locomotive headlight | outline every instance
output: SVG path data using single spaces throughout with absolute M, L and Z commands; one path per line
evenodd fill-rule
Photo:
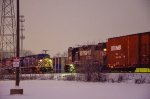
M 70 66 L 70 72 L 73 72 L 75 70 L 75 66 L 72 64 L 68 65 Z
M 102 50 L 105 52 L 108 50 L 105 48 Z
M 42 62 L 42 58 L 41 60 L 38 61 Z
M 70 64 L 71 67 L 74 67 L 73 64 Z
M 52 63 L 52 61 L 53 60 L 49 59 L 49 62 Z

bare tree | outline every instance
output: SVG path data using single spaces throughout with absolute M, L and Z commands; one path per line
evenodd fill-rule
M 59 52 L 55 54 L 54 57 L 60 57 L 61 55 L 61 53 Z
M 66 51 L 62 53 L 64 54 L 60 55 L 63 57 L 67 57 L 68 56 L 68 52 Z
M 86 81 L 99 80 L 98 78 L 100 74 L 100 67 L 98 63 L 94 58 L 95 57 L 87 57 L 83 59 L 78 67 L 78 72 L 80 73 L 84 73 L 86 78 Z
M 27 56 L 35 54 L 30 50 L 23 50 L 22 56 Z

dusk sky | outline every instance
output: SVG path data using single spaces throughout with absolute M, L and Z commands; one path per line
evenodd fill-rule
M 25 37 L 24 44 L 24 49 L 30 50 L 35 53 L 41 53 L 43 49 L 49 50 L 48 53 L 52 56 L 59 52 L 62 53 L 67 51 L 68 47 L 73 47 L 77 45 L 90 44 L 102 42 L 106 42 L 108 38 L 113 37 L 144 32 L 150 31 L 150 0 L 20 0 L 20 7 L 21 5 L 20 13 L 25 16 L 25 29 L 24 33 Z

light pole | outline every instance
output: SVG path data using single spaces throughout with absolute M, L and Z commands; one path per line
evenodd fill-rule
M 25 22 L 24 15 L 20 15 L 20 44 L 21 42 L 20 47 L 20 56 L 23 56 L 23 41 L 25 38 L 25 36 L 23 34 L 24 29 L 25 31 L 24 26 L 23 22 L 24 23 Z

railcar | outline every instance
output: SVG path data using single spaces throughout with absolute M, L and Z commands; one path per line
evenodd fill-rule
M 112 69 L 117 69 L 122 70 L 133 71 L 137 68 L 150 68 L 150 32 L 145 32 L 147 33 L 141 33 L 130 35 L 118 37 L 113 38 L 109 38 L 107 44 L 107 66 Z

